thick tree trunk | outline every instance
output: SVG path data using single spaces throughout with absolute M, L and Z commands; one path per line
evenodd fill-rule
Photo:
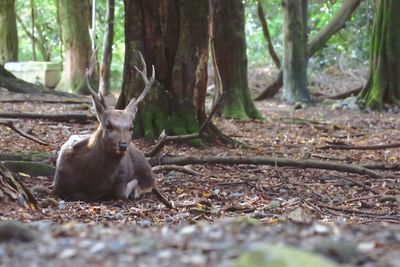
M 372 109 L 383 109 L 385 104 L 398 104 L 400 100 L 400 17 L 398 13 L 400 9 L 400 1 L 396 0 L 379 0 L 377 10 L 374 21 L 374 27 L 372 37 L 372 42 L 370 56 L 370 68 L 368 80 L 366 85 L 360 93 L 359 98 L 365 100 L 365 106 Z
M 3 65 L 7 62 L 12 61 L 18 61 L 18 39 L 16 21 L 15 4 L 15 0 L 0 0 L 0 64 Z
M 57 87 L 57 89 L 66 90 L 74 92 L 88 94 L 85 75 L 86 69 L 89 65 L 92 50 L 91 49 L 91 42 L 89 34 L 89 18 L 88 14 L 89 10 L 87 1 L 80 1 L 76 0 L 72 1 L 66 0 L 60 0 L 60 18 L 63 37 L 62 37 L 65 50 L 64 51 L 64 68 L 61 81 Z
M 112 49 L 114 34 L 114 12 L 115 0 L 107 0 L 106 24 L 106 31 L 104 37 L 103 44 L 102 61 L 100 65 L 99 90 L 104 96 L 108 95 L 110 90 L 111 63 L 112 59 Z
M 308 60 L 307 45 L 307 0 L 283 0 L 284 18 L 284 47 L 283 70 L 283 82 L 284 86 L 283 99 L 289 103 L 293 103 L 298 101 L 305 102 L 310 102 L 310 95 L 307 88 L 307 64 Z
M 221 81 L 222 90 L 217 88 L 216 92 L 224 91 L 224 99 L 218 113 L 224 117 L 240 119 L 260 119 L 262 117 L 256 109 L 250 95 L 247 78 L 247 62 L 246 47 L 244 27 L 245 22 L 244 9 L 244 3 L 240 0 L 212 0 L 212 28 L 212 41 L 214 46 L 215 60 L 217 65 L 214 69 L 218 70 Z
M 349 21 L 352 15 L 362 0 L 348 0 L 344 2 L 342 6 L 337 12 L 330 22 L 323 27 L 319 33 L 314 36 L 310 41 L 308 45 L 308 58 L 312 57 L 315 53 L 322 48 L 331 37 L 344 27 L 347 21 Z M 278 75 L 271 85 L 266 88 L 260 95 L 254 99 L 258 101 L 274 96 L 279 90 L 283 85 L 283 74 L 281 69 Z
M 155 139 L 165 129 L 168 134 L 184 134 L 197 132 L 200 122 L 205 119 L 204 103 L 205 99 L 207 77 L 208 13 L 208 2 L 201 0 L 184 1 L 162 0 L 147 1 L 141 0 L 125 0 L 125 12 L 126 16 L 125 29 L 125 41 L 126 47 L 124 71 L 123 88 L 117 104 L 117 108 L 122 108 L 129 102 L 131 98 L 139 95 L 143 88 L 142 82 L 134 68 L 134 64 L 140 68 L 137 51 L 141 51 L 145 57 L 148 67 L 155 65 L 157 81 L 146 98 L 139 106 L 139 110 L 135 120 L 134 134 L 149 140 Z

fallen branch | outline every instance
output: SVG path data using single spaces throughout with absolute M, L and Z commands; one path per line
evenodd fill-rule
M 323 99 L 327 99 L 336 100 L 344 99 L 351 96 L 356 95 L 358 95 L 361 91 L 363 87 L 358 87 L 358 88 L 348 91 L 335 95 L 329 96 L 322 96 L 317 98 L 321 100 Z
M 165 157 L 160 159 L 160 165 L 178 165 L 201 164 L 226 164 L 230 165 L 241 164 L 267 165 L 283 167 L 297 167 L 307 169 L 307 168 L 318 169 L 333 170 L 343 172 L 358 173 L 356 174 L 368 175 L 374 178 L 385 178 L 380 174 L 361 166 L 352 164 L 346 164 L 335 162 L 330 162 L 310 160 L 298 160 L 268 157 L 262 157 L 256 156 L 252 157 L 234 156 L 227 157 L 221 156 L 190 156 L 188 157 Z
M 47 94 L 19 93 L 12 93 L 14 94 L 9 94 L 3 95 L 2 93 L 0 101 L 1 102 L 13 103 L 28 102 L 52 103 L 75 104 L 91 104 L 90 99 L 84 96 L 82 96 L 79 98 L 68 97 L 62 96 L 58 96 Z
M 370 212 L 359 210 L 344 208 L 339 207 L 335 206 L 332 206 L 321 203 L 315 203 L 319 206 L 323 208 L 325 208 L 337 211 L 341 211 L 347 213 L 363 215 L 370 216 L 386 216 L 391 214 L 389 213 L 380 213 Z M 400 220 L 400 216 L 399 217 L 398 215 L 397 220 Z
M 328 145 L 316 148 L 319 149 L 326 149 L 345 150 L 376 150 L 394 148 L 400 148 L 400 143 L 395 143 L 393 144 L 386 144 L 376 145 L 364 146 L 344 145 Z
M 20 172 L 23 173 L 34 176 L 53 176 L 55 172 L 55 167 L 49 164 L 44 163 L 40 162 L 26 161 L 3 161 L 2 163 L 10 170 L 16 173 Z
M 3 112 L 1 113 L 0 114 L 0 118 L 12 118 L 17 119 L 15 118 L 24 119 L 39 119 L 55 121 L 60 122 L 70 121 L 72 120 L 78 122 L 85 122 L 89 121 L 96 120 L 95 116 L 91 114 L 74 113 L 64 114 L 50 114 L 28 113 L 15 113 Z
M 340 176 L 340 178 L 344 179 L 351 182 L 352 183 L 361 187 L 368 191 L 369 191 L 377 195 L 381 194 L 376 190 L 372 188 L 371 187 L 366 185 L 351 178 L 343 176 Z
M 370 164 L 363 164 L 362 166 L 365 168 L 373 170 L 378 170 L 395 171 L 400 171 L 400 164 L 396 164 L 388 165 L 377 163 L 374 163 Z
M 189 169 L 181 166 L 175 165 L 165 165 L 161 166 L 156 166 L 152 167 L 153 172 L 155 173 L 159 173 L 165 171 L 175 171 L 185 173 L 190 175 L 197 176 L 201 175 L 200 173 Z
M 4 125 L 10 128 L 20 135 L 35 142 L 39 143 L 39 144 L 48 146 L 49 144 L 41 140 L 37 139 L 37 138 L 26 133 L 18 128 L 12 123 L 16 121 L 17 120 L 8 120 L 0 119 L 0 124 L 3 125 Z
M 15 152 L 13 153 L 0 153 L 0 161 L 29 161 L 44 162 L 48 162 L 52 160 L 53 158 L 55 162 L 55 154 L 47 152 Z

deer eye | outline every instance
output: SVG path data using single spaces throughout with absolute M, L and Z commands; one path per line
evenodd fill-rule
M 112 130 L 113 129 L 113 125 L 111 123 L 107 123 L 106 126 L 107 131 L 108 130 Z

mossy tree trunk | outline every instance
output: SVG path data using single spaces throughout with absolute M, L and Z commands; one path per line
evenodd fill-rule
M 18 61 L 18 39 L 16 21 L 15 0 L 0 0 L 0 64 L 3 65 L 7 62 L 12 61 Z
M 72 0 L 59 0 L 59 6 L 60 18 L 62 33 L 62 38 L 64 46 L 64 63 L 62 77 L 57 89 L 66 90 L 78 93 L 86 94 L 88 93 L 85 75 L 86 69 L 89 65 L 92 51 L 91 46 L 91 42 L 89 32 L 89 10 L 88 1 Z
M 109 95 L 110 87 L 111 68 L 112 56 L 112 48 L 114 36 L 114 12 L 115 0 L 107 0 L 106 23 L 106 28 L 104 36 L 102 54 L 102 60 L 100 66 L 99 90 L 103 96 Z
M 241 119 L 258 119 L 263 118 L 256 109 L 250 95 L 247 78 L 247 62 L 245 33 L 244 29 L 245 25 L 244 3 L 240 0 L 212 0 L 212 41 L 214 49 L 215 67 L 219 72 L 222 88 L 217 88 L 216 92 L 225 94 L 219 113 L 222 117 Z
M 372 109 L 383 109 L 385 104 L 398 104 L 400 99 L 400 17 L 398 13 L 400 9 L 400 1 L 396 0 L 379 0 L 377 3 L 377 8 L 374 22 L 370 54 L 370 67 L 369 76 L 366 85 L 360 93 L 359 98 L 365 100 L 365 106 Z
M 283 0 L 282 2 L 284 13 L 284 24 L 283 28 L 284 32 L 284 46 L 283 69 L 283 83 L 284 87 L 283 96 L 283 100 L 289 103 L 299 102 L 310 102 L 311 98 L 307 86 L 307 67 L 308 63 L 307 42 L 307 0 Z
M 151 65 L 155 65 L 156 73 L 156 83 L 145 100 L 141 102 L 135 121 L 134 134 L 139 137 L 144 137 L 148 140 L 154 140 L 164 129 L 168 134 L 179 135 L 197 132 L 201 123 L 205 118 L 205 100 L 207 80 L 208 38 L 208 2 L 201 0 L 182 1 L 172 0 L 156 0 L 152 1 L 138 0 L 125 0 L 125 42 L 126 48 L 122 91 L 117 104 L 117 108 L 123 108 L 133 97 L 138 96 L 143 89 L 143 83 L 135 69 L 134 64 L 140 68 L 137 51 L 141 51 L 144 56 L 150 73 Z

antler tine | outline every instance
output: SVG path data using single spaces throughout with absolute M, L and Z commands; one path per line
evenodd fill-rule
M 136 65 L 135 68 L 137 71 L 141 76 L 145 84 L 145 87 L 142 92 L 137 99 L 132 101 L 128 104 L 127 108 L 135 113 L 136 113 L 138 104 L 143 100 L 150 90 L 155 80 L 155 68 L 153 64 L 152 67 L 152 75 L 149 81 L 147 74 L 147 68 L 145 60 L 142 54 L 139 52 L 143 67 L 141 71 Z
M 93 72 L 94 68 L 96 64 L 96 59 L 95 55 L 96 55 L 97 48 L 96 47 L 91 56 L 89 68 L 86 69 L 86 82 L 90 93 L 94 99 L 104 105 L 105 105 L 103 97 L 97 93 L 95 91 L 92 87 L 90 83 L 90 78 Z

